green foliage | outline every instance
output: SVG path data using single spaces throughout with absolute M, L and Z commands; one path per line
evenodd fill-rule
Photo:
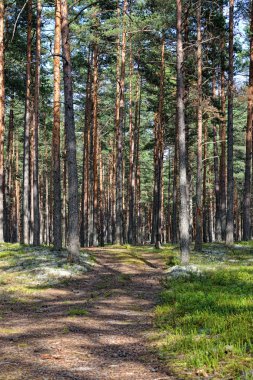
M 230 262 L 231 257 L 236 258 L 238 254 L 232 253 L 225 248 L 226 257 L 222 263 L 218 260 L 210 266 L 205 257 L 193 256 L 193 262 L 198 261 L 204 271 L 204 275 L 199 277 L 193 276 L 187 279 L 183 278 L 167 280 L 164 284 L 164 289 L 161 295 L 160 305 L 156 309 L 156 324 L 158 331 L 159 350 L 160 354 L 175 371 L 184 378 L 192 378 L 202 371 L 212 378 L 242 378 L 246 374 L 250 374 L 253 368 L 253 345 L 252 330 L 253 326 L 252 305 L 253 270 L 251 262 L 251 255 L 245 251 L 240 262 Z M 220 253 L 224 248 L 220 247 Z M 218 250 L 215 246 L 214 251 Z

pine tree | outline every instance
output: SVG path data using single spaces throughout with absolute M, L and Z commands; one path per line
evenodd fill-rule
M 66 156 L 68 171 L 68 245 L 69 261 L 72 262 L 77 261 L 79 256 L 79 215 L 78 192 L 78 179 L 76 157 L 76 148 L 75 125 L 74 114 L 73 99 L 72 76 L 71 56 L 70 51 L 69 33 L 68 10 L 66 0 L 61 0 L 61 29 L 62 41 L 63 63 L 64 96 L 65 102 L 65 122 L 66 144 Z

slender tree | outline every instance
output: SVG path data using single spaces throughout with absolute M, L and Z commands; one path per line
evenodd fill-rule
M 4 1 L 2 0 L 0 2 L 0 242 L 4 242 L 4 127 L 5 105 L 5 96 L 4 73 Z
M 163 186 L 163 182 L 162 178 L 163 170 L 164 143 L 164 96 L 165 74 L 165 38 L 164 34 L 162 38 L 161 49 L 161 58 L 160 79 L 159 96 L 158 115 L 157 113 L 155 140 L 155 166 L 154 201 L 154 215 L 155 245 L 158 250 L 161 246 L 162 238 L 162 208 Z
M 98 136 L 98 46 L 95 42 L 93 49 L 93 89 L 92 93 L 93 105 L 93 190 L 93 245 L 97 245 L 98 243 L 99 214 L 98 199 L 98 181 L 99 183 L 98 174 L 98 143 L 99 145 Z
M 252 134 L 253 112 L 253 1 L 251 1 L 251 9 L 250 32 L 250 59 L 249 76 L 248 99 L 247 119 L 246 140 L 246 147 L 245 170 L 244 186 L 243 209 L 243 240 L 249 240 L 251 237 L 251 194 L 252 162 Z
M 36 54 L 35 77 L 35 90 L 34 103 L 35 113 L 34 136 L 34 149 L 33 182 L 33 202 L 34 212 L 33 210 L 34 218 L 33 245 L 40 245 L 40 213 L 39 190 L 39 160 L 38 143 L 39 121 L 40 87 L 40 76 L 41 54 L 41 13 L 42 11 L 41 0 L 37 0 L 37 14 L 36 37 Z
M 23 194 L 22 201 L 22 242 L 29 245 L 29 222 L 30 218 L 29 195 L 30 191 L 29 180 L 30 164 L 29 166 L 30 156 L 30 129 L 32 113 L 31 108 L 31 72 L 32 50 L 32 0 L 28 0 L 27 6 L 28 6 L 27 33 L 27 45 L 26 80 L 25 115 L 24 135 L 23 158 L 23 186 L 22 190 Z
M 54 247 L 57 251 L 62 248 L 62 229 L 61 222 L 62 224 L 61 209 L 61 176 L 60 153 L 60 63 L 61 41 L 61 23 L 60 0 L 55 0 L 55 24 L 54 47 L 54 92 L 53 119 L 52 150 L 53 179 L 53 239 Z
M 118 108 L 116 118 L 117 123 L 116 126 L 117 155 L 116 158 L 116 237 L 116 243 L 123 243 L 123 134 L 124 122 L 125 100 L 125 67 L 126 45 L 126 22 L 128 2 L 124 0 L 123 7 L 123 28 L 122 39 L 121 58 L 119 78 L 119 83 Z
M 227 141 L 227 215 L 226 238 L 226 244 L 232 244 L 234 240 L 234 217 L 233 213 L 234 203 L 234 180 L 233 157 L 233 145 L 234 141 L 233 136 L 233 102 L 234 80 L 234 0 L 230 0 L 229 3 L 229 62 L 228 85 L 228 110 L 227 133 L 228 138 Z
M 86 84 L 85 110 L 85 117 L 83 137 L 83 159 L 82 182 L 82 187 L 81 210 L 80 240 L 82 246 L 89 246 L 89 233 L 88 229 L 89 223 L 89 153 L 90 137 L 90 133 L 92 113 L 92 98 L 91 89 L 92 91 L 91 81 L 92 77 L 91 72 L 91 49 L 89 49 L 88 56 L 88 64 Z
M 179 141 L 179 178 L 180 200 L 179 228 L 180 234 L 180 240 L 181 258 L 182 264 L 188 264 L 189 260 L 189 215 L 187 195 L 187 185 L 186 162 L 186 153 L 185 130 L 185 119 L 184 96 L 184 83 L 183 72 L 184 54 L 182 40 L 182 0 L 177 0 L 177 117 Z
M 226 191 L 227 186 L 226 175 L 227 172 L 226 167 L 227 167 L 226 162 L 226 105 L 225 82 L 225 71 L 226 67 L 225 58 L 225 32 L 223 27 L 221 36 L 220 51 L 220 92 L 221 114 L 220 136 L 221 144 L 220 171 L 220 198 L 221 218 L 222 240 L 226 240 L 226 213 L 227 193 L 227 189 Z M 221 0 L 221 6 L 220 13 L 223 13 L 223 0 Z
M 132 40 L 132 34 L 130 37 L 130 41 L 129 64 L 130 68 L 129 79 L 129 195 L 128 200 L 129 198 L 129 206 L 128 204 L 129 212 L 128 239 L 129 243 L 134 244 L 136 243 L 136 215 L 135 210 L 136 212 L 135 203 L 135 173 L 134 154 L 135 148 L 133 116 L 133 98 L 132 94 L 133 80 L 133 63 Z
M 196 196 L 196 230 L 195 251 L 202 251 L 202 241 L 203 237 L 202 228 L 203 221 L 202 202 L 202 131 L 203 127 L 202 122 L 202 43 L 201 20 L 201 11 L 202 1 L 198 0 L 197 7 L 197 61 L 198 83 L 197 82 L 198 90 L 198 96 L 197 119 L 198 138 L 197 159 L 197 173 Z

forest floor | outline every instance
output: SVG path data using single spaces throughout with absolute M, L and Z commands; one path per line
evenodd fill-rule
M 16 245 L 4 244 L 0 248 L 0 380 L 58 380 L 62 379 L 91 380 L 143 380 L 156 380 L 175 379 L 162 363 L 152 349 L 151 335 L 153 331 L 154 310 L 161 288 L 160 278 L 164 275 L 165 262 L 155 250 L 148 247 L 140 254 L 127 247 L 118 247 L 88 250 L 90 259 L 83 252 L 81 265 L 71 268 L 67 266 L 64 256 L 57 259 L 57 254 L 43 247 L 37 251 Z
M 114 246 L 82 250 L 80 265 L 69 266 L 66 259 L 66 252 L 54 252 L 47 247 L 31 248 L 13 244 L 0 244 L 0 380 L 59 380 L 63 379 L 88 380 L 128 380 L 203 379 L 248 380 L 253 379 L 253 241 L 228 247 L 223 244 L 204 244 L 202 253 L 191 252 L 191 263 L 197 270 L 188 276 L 174 277 L 169 273 L 179 262 L 179 251 L 176 245 L 166 245 L 159 251 L 150 246 L 137 247 L 125 246 Z

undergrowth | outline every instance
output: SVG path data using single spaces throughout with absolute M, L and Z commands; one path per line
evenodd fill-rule
M 168 279 L 164 280 L 164 289 L 161 294 L 160 304 L 156 307 L 157 345 L 160 355 L 180 378 L 195 379 L 203 376 L 212 379 L 253 379 L 253 265 L 251 253 L 252 244 L 239 244 L 229 249 L 221 245 L 206 245 L 202 254 L 192 254 L 192 262 L 199 264 L 203 271 L 204 276 L 191 276 L 190 278 Z M 169 254 L 165 250 L 165 258 Z M 179 257 L 176 250 L 175 257 Z

